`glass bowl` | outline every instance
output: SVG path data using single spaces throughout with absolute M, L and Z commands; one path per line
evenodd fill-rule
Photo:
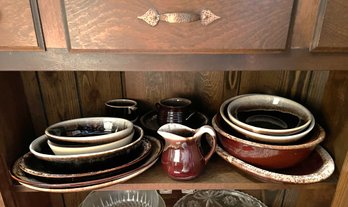
M 123 191 L 94 191 L 90 193 L 80 205 L 80 207 L 138 207 L 165 207 L 164 201 L 156 191 L 152 190 L 127 190 Z

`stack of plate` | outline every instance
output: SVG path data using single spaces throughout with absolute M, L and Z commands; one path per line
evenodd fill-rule
M 14 165 L 12 171 L 12 177 L 23 185 L 33 189 L 49 192 L 72 192 L 97 189 L 125 181 L 140 174 L 152 166 L 156 161 L 162 151 L 162 143 L 155 138 L 149 137 L 145 137 L 142 129 L 128 121 L 117 118 L 100 118 L 87 118 L 67 121 L 53 125 L 47 128 L 46 134 L 39 137 L 30 144 L 30 152 L 19 158 Z M 129 140 L 115 147 L 114 143 L 119 141 Z M 52 147 L 52 143 L 60 147 L 58 150 Z M 57 137 L 52 138 L 52 134 Z
M 213 127 L 217 133 L 219 141 L 219 145 L 216 150 L 221 157 L 233 165 L 246 172 L 264 180 L 278 181 L 292 183 L 311 183 L 320 181 L 329 177 L 334 172 L 334 162 L 330 155 L 319 145 L 325 138 L 325 132 L 323 128 L 316 123 L 313 116 L 310 111 L 298 103 L 282 97 L 270 95 L 256 94 L 248 94 L 231 98 L 227 100 L 221 105 L 219 113 L 212 120 Z

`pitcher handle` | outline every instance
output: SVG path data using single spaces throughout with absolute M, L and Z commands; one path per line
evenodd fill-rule
M 200 137 L 204 134 L 206 133 L 210 135 L 211 136 L 208 136 L 211 141 L 210 147 L 211 145 L 211 150 L 209 152 L 204 158 L 205 163 L 206 165 L 208 161 L 215 151 L 216 145 L 216 134 L 214 130 L 211 126 L 207 125 L 205 125 L 198 129 L 195 135 Z

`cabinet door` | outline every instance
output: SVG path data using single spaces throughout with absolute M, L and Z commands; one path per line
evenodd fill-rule
M 287 37 L 293 4 L 293 0 L 185 0 L 181 1 L 167 0 L 129 0 L 125 1 L 105 0 L 64 0 L 71 46 L 71 50 L 110 50 L 122 52 L 145 52 L 176 53 L 245 53 L 259 51 L 267 51 L 282 50 L 286 48 Z M 147 12 L 151 8 L 155 9 L 163 18 L 166 13 L 189 13 L 190 18 L 205 9 L 209 10 L 220 18 L 205 26 L 201 24 L 200 20 L 188 23 L 170 23 L 160 20 L 156 26 L 151 26 L 141 19 L 137 18 Z M 181 21 L 177 19 L 171 19 L 167 21 Z
M 317 25 L 312 46 L 313 51 L 341 51 L 348 52 L 348 0 L 321 0 L 320 10 L 318 16 Z
M 38 14 L 32 14 L 31 6 L 35 7 L 34 1 L 24 0 L 15 1 L 11 0 L 0 0 L 0 50 L 12 51 L 13 50 L 36 50 L 41 49 L 38 42 L 34 25 L 33 16 Z

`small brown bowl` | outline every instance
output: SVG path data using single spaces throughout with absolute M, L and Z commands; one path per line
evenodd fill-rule
M 220 146 L 230 154 L 244 161 L 256 166 L 266 169 L 276 169 L 287 168 L 295 165 L 305 159 L 314 149 L 318 144 L 324 140 L 326 134 L 323 128 L 317 124 L 312 131 L 312 132 L 302 139 L 292 144 L 284 145 L 265 144 L 247 140 L 241 135 L 231 129 L 223 120 L 219 114 L 213 117 L 212 123 L 213 127 L 216 131 Z

